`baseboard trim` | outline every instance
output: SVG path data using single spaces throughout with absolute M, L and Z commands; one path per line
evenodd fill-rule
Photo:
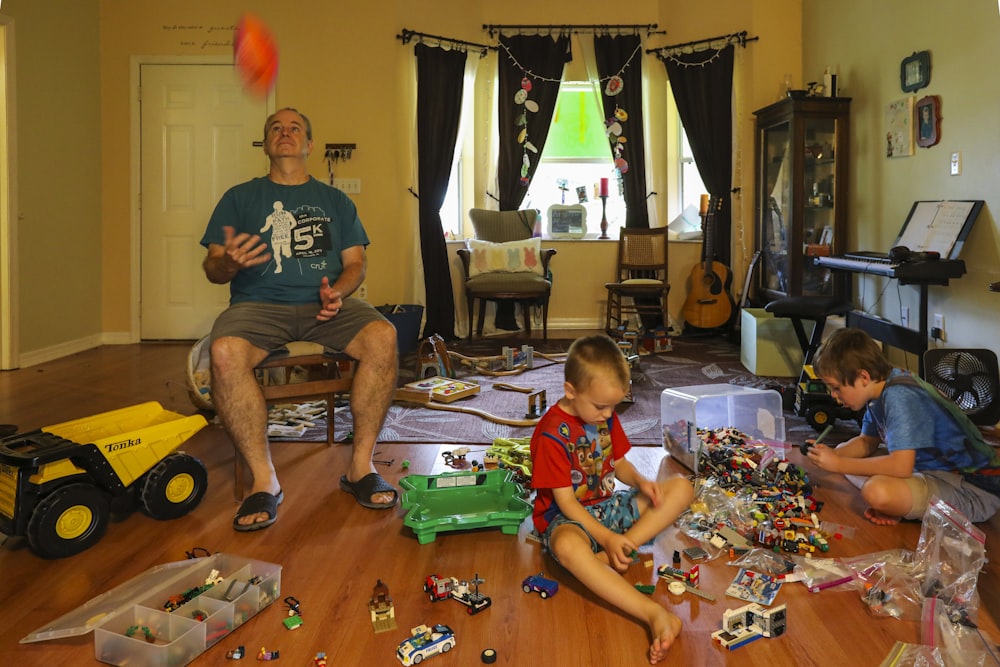
M 134 342 L 128 332 L 113 332 L 92 335 L 24 353 L 19 355 L 19 367 L 24 368 L 48 362 L 101 346 L 106 344 L 113 345 L 130 344 Z

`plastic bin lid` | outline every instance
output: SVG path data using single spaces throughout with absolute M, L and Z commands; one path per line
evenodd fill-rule
M 153 586 L 179 579 L 220 554 L 215 554 L 211 556 L 158 565 L 145 571 L 113 589 L 93 598 L 81 606 L 37 629 L 21 639 L 19 643 L 30 643 L 86 634 L 103 624 L 107 618 L 124 608 L 133 605 L 140 595 L 146 595 Z M 174 576 L 153 577 L 157 574 L 165 572 Z

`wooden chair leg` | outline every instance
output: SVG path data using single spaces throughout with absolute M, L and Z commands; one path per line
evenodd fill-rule
M 477 329 L 476 333 L 481 339 L 483 331 L 485 322 L 485 314 L 487 299 L 480 299 L 478 317 Z
M 238 502 L 242 502 L 244 497 L 245 483 L 245 464 L 242 456 L 238 450 L 234 449 L 234 499 Z
M 525 328 L 527 337 L 530 338 L 531 334 L 531 313 L 532 301 L 525 301 L 521 303 L 525 324 Z
M 335 426 L 334 422 L 335 412 L 336 394 L 330 394 L 326 397 L 327 405 L 326 417 L 327 419 L 327 445 L 331 446 L 335 444 Z

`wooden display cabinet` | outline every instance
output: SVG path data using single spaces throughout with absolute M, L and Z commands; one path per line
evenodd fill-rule
M 846 242 L 846 207 L 848 187 L 849 117 L 850 98 L 788 97 L 756 111 L 755 154 L 755 206 L 756 240 L 762 259 L 755 283 L 757 300 L 763 303 L 782 297 L 804 295 L 847 296 L 846 278 L 814 264 L 815 256 L 843 254 Z

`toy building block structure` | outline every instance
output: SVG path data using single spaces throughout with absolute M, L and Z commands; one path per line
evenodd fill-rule
M 396 654 L 398 660 L 405 666 L 418 664 L 425 659 L 441 653 L 446 653 L 452 649 L 456 643 L 455 635 L 451 628 L 445 625 L 438 624 L 430 628 L 425 625 L 420 625 L 411 629 L 411 636 L 399 644 Z
M 199 460 L 176 450 L 208 423 L 202 415 L 187 416 L 164 410 L 159 403 L 149 402 L 42 428 L 0 440 L 0 531 L 10 536 L 27 536 L 32 552 L 49 559 L 76 555 L 100 541 L 110 522 L 112 505 L 121 510 L 137 506 L 154 519 L 165 520 L 184 516 L 199 504 L 207 488 L 207 470 Z
M 558 582 L 547 578 L 540 571 L 538 574 L 529 576 L 523 580 L 522 585 L 523 592 L 528 593 L 537 592 L 542 599 L 546 599 L 554 595 L 558 592 L 559 588 Z
M 525 416 L 526 419 L 530 419 L 541 418 L 547 408 L 546 389 L 540 389 L 529 394 L 528 399 L 528 410 Z
M 376 634 L 387 631 L 397 629 L 397 624 L 395 618 L 394 605 L 387 586 L 379 579 L 373 589 L 372 596 L 369 601 L 369 608 L 373 630 Z
M 246 656 L 245 646 L 241 645 L 234 649 L 227 652 L 225 658 L 233 660 L 239 660 Z
M 461 581 L 452 577 L 442 577 L 435 574 L 426 576 L 423 590 L 429 594 L 430 601 L 435 602 L 446 599 L 453 599 L 466 606 L 469 615 L 474 615 L 486 609 L 492 605 L 492 599 L 479 592 L 479 584 L 484 582 L 477 574 L 471 581 Z M 474 585 L 474 590 L 470 588 L 470 584 Z
M 722 629 L 712 633 L 712 639 L 730 651 L 763 637 L 772 638 L 782 635 L 786 629 L 786 606 L 782 605 L 769 609 L 757 604 L 749 604 L 736 609 L 725 610 L 723 614 Z
M 278 660 L 280 657 L 279 651 L 268 651 L 262 646 L 256 658 L 259 661 L 269 661 Z

